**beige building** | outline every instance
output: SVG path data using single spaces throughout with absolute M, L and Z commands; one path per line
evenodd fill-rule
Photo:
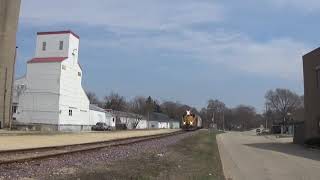
M 304 79 L 305 97 L 304 101 L 305 103 L 305 140 L 307 140 L 311 138 L 320 138 L 320 48 L 317 49 L 303 56 Z
M 0 128 L 6 128 L 10 127 L 11 111 L 11 100 L 12 84 L 14 76 L 14 68 L 16 52 L 16 36 L 20 7 L 21 0 L 0 0 Z

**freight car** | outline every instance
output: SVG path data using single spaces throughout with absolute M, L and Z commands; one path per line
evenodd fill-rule
M 202 121 L 201 117 L 195 114 L 191 113 L 191 111 L 187 111 L 185 115 L 183 115 L 182 120 L 182 129 L 185 130 L 194 130 L 202 128 Z

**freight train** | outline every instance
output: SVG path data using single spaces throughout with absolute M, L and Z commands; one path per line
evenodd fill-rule
M 182 120 L 182 129 L 185 130 L 194 130 L 202 128 L 202 120 L 200 116 L 194 114 L 190 111 L 187 111 L 186 114 L 183 115 Z

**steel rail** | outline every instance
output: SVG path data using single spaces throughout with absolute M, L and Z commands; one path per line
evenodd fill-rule
M 7 164 L 17 163 L 21 163 L 35 160 L 39 160 L 49 158 L 55 157 L 63 155 L 72 154 L 82 152 L 92 151 L 110 147 L 115 147 L 129 145 L 157 139 L 159 139 L 175 135 L 183 134 L 188 132 L 182 131 L 176 131 L 176 132 L 161 134 L 145 136 L 133 137 L 117 139 L 112 140 L 92 142 L 88 143 L 76 144 L 56 146 L 44 147 L 34 148 L 22 149 L 8 150 L 4 150 L 0 151 L 0 165 Z

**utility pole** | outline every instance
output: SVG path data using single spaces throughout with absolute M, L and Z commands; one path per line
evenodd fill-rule
M 265 120 L 266 118 L 265 125 L 266 125 L 265 128 L 268 129 L 268 115 L 269 109 L 268 108 L 268 104 L 267 103 L 265 104 L 266 108 L 266 115 Z
M 222 111 L 222 115 L 223 125 L 223 131 L 225 131 L 225 122 L 224 111 Z
M 4 94 L 3 101 L 3 122 L 5 126 L 6 112 L 6 105 L 7 89 L 7 78 L 8 70 L 9 69 L 5 68 L 4 84 L 4 92 L 3 96 Z
M 14 59 L 13 68 L 12 66 L 13 71 L 12 82 L 13 85 L 11 87 L 11 94 L 10 103 L 11 107 L 10 107 L 9 122 L 9 128 L 11 131 L 12 127 L 13 115 L 12 106 L 13 92 L 14 82 L 15 72 L 15 68 L 17 53 L 17 48 L 19 47 L 16 47 L 15 52 Z
M 214 118 L 215 114 L 213 111 L 212 116 L 212 128 L 215 128 L 215 116 Z
M 149 123 L 150 119 L 149 110 L 148 112 L 148 117 L 147 124 L 149 130 Z

